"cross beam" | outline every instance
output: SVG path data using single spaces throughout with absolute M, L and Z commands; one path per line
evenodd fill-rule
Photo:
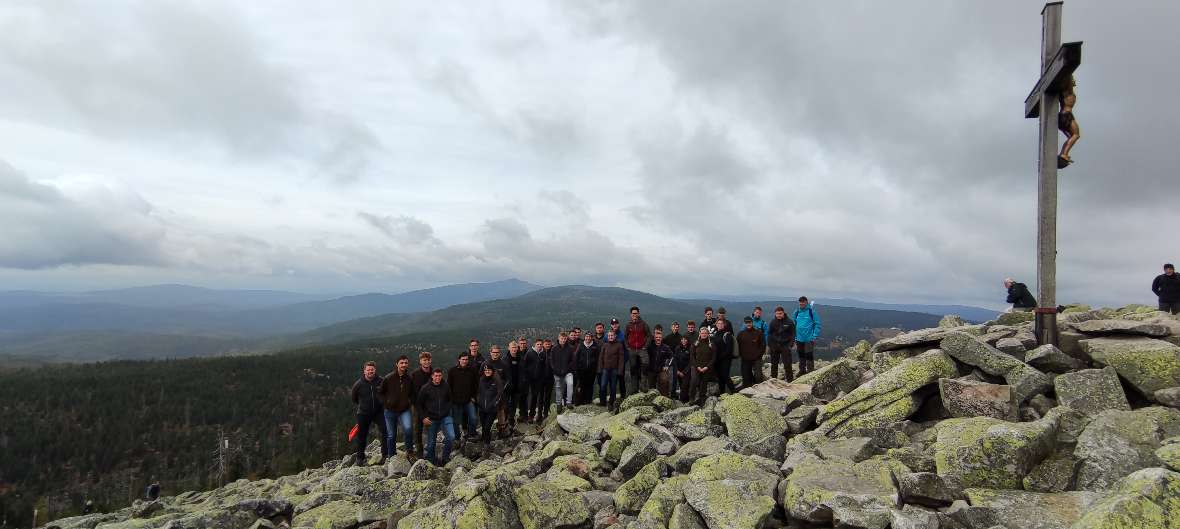
M 1043 72 L 1040 79 L 1025 100 L 1025 118 L 1036 118 L 1040 116 L 1040 99 L 1045 94 L 1053 94 L 1058 93 L 1067 88 L 1070 79 L 1074 72 L 1080 64 L 1082 41 L 1076 41 L 1062 44 Z

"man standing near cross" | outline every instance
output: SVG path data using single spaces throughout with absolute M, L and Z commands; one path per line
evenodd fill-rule
M 1041 76 L 1025 102 L 1025 118 L 1039 118 L 1039 159 L 1037 280 L 1040 305 L 1035 310 L 1036 316 L 1034 330 L 1039 344 L 1057 344 L 1055 275 L 1056 267 L 1057 171 L 1072 162 L 1068 152 L 1081 135 L 1072 112 L 1075 101 L 1073 73 L 1081 61 L 1081 42 L 1061 43 L 1061 16 L 1062 2 L 1049 2 L 1042 9 L 1043 20 L 1041 64 Z M 1067 133 L 1067 143 L 1059 154 L 1057 146 L 1059 129 Z

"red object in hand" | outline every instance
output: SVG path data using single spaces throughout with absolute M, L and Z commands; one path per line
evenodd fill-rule
M 359 425 L 354 425 L 348 434 L 348 441 L 351 442 L 354 440 L 359 431 Z

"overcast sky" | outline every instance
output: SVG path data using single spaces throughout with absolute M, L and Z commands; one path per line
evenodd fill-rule
M 552 2 L 275 2 L 3 2 L 0 12 L 0 290 L 103 288 L 168 282 L 323 292 L 388 291 L 515 277 L 547 285 L 574 283 L 623 286 L 665 294 L 839 295 L 874 300 L 1001 305 L 1003 276 L 1025 280 L 1035 293 L 1036 121 L 1023 119 L 1023 101 L 1038 75 L 1041 20 L 1036 2 Z M 1164 261 L 1180 261 L 1176 133 L 1180 43 L 1173 32 L 1180 2 L 1069 2 L 1065 5 L 1063 41 L 1085 40 L 1076 111 L 1084 136 L 1060 177 L 1059 300 L 1109 304 L 1155 301 L 1148 288 Z

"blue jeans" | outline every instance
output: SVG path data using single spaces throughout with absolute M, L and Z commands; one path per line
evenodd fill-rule
M 385 455 L 390 457 L 396 455 L 396 437 L 397 427 L 401 428 L 403 435 L 405 451 L 408 453 L 413 453 L 413 441 L 412 414 L 410 409 L 400 412 L 395 412 L 387 409 L 383 411 L 386 427 L 386 439 L 387 453 Z
M 435 452 L 437 435 L 441 428 L 444 435 L 444 447 L 442 459 L 443 465 L 449 459 L 455 436 L 453 421 L 450 415 L 438 420 L 432 420 L 426 431 L 425 450 L 427 459 L 437 466 L 441 465 L 440 464 Z
M 461 404 L 453 403 L 451 417 L 455 418 L 463 428 L 467 438 L 474 438 L 478 422 L 478 417 L 474 402 L 468 402 Z
M 616 392 L 618 380 L 622 377 L 617 374 L 615 369 L 606 368 L 601 371 L 599 390 L 599 397 L 600 405 L 613 405 L 616 399 Z M 607 389 L 609 385 L 609 401 L 607 400 L 608 394 Z

